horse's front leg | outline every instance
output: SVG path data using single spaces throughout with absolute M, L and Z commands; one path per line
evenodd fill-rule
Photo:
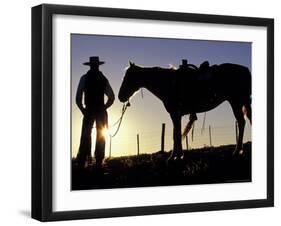
M 174 144 L 173 149 L 171 154 L 170 159 L 179 158 L 181 158 L 183 155 L 182 145 L 181 132 L 181 118 L 182 116 L 178 114 L 171 114 L 171 116 L 173 124 L 173 136 Z

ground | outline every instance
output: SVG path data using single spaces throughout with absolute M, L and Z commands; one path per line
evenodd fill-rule
M 136 187 L 158 186 L 179 185 L 201 184 L 220 183 L 243 182 L 247 182 L 251 181 L 251 141 L 244 145 L 244 154 L 239 156 L 233 156 L 232 153 L 235 149 L 234 145 L 221 146 L 217 147 L 209 147 L 200 149 L 184 150 L 185 155 L 182 160 L 166 163 L 171 152 L 159 152 L 152 154 L 144 154 L 137 156 L 132 156 L 109 158 L 105 159 L 103 170 L 96 170 L 93 164 L 82 170 L 78 168 L 75 159 L 72 160 L 72 190 L 84 190 L 86 189 Z

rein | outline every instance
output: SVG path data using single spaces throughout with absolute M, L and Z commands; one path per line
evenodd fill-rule
M 130 105 L 130 103 L 128 100 L 127 102 L 123 104 L 121 115 L 120 118 L 110 127 L 113 127 L 118 124 L 117 128 L 113 135 L 109 134 L 111 138 L 115 137 L 119 131 L 123 118 L 124 115 L 127 109 Z

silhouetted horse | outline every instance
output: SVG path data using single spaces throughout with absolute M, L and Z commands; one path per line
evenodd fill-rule
M 202 71 L 195 66 L 186 70 L 182 70 L 168 69 L 156 67 L 151 68 L 138 66 L 130 62 L 130 65 L 126 71 L 118 96 L 121 102 L 127 102 L 131 96 L 142 87 L 146 88 L 162 101 L 172 120 L 174 128 L 173 131 L 173 138 L 174 142 L 173 151 L 170 158 L 175 158 L 182 157 L 181 120 L 182 116 L 187 114 L 196 115 L 196 113 L 206 112 L 215 108 L 223 102 L 228 101 L 232 108 L 235 117 L 238 123 L 239 131 L 239 135 L 236 148 L 234 153 L 242 152 L 243 144 L 243 138 L 245 123 L 244 114 L 251 120 L 251 74 L 248 68 L 240 65 L 232 64 L 224 64 L 211 66 L 206 70 Z

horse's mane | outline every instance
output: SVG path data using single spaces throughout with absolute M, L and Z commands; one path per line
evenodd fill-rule
M 154 71 L 151 73 L 156 74 L 167 74 L 172 73 L 172 74 L 181 69 L 179 69 L 172 65 L 169 65 L 171 66 L 166 68 L 157 66 L 151 67 L 146 67 L 139 65 L 132 64 L 134 65 L 132 66 L 138 68 L 136 69 L 145 70 L 150 70 Z M 194 73 L 195 73 L 198 71 L 191 67 L 188 68 L 189 72 Z M 129 66 L 125 68 L 125 71 L 129 69 L 131 67 Z
M 166 72 L 173 71 L 173 72 L 177 70 L 178 69 L 173 68 L 175 67 L 164 68 L 156 66 L 157 67 L 152 67 L 151 69 L 161 72 Z
M 160 73 L 158 74 L 172 73 L 172 74 L 177 72 L 182 69 L 178 69 L 174 67 L 167 68 L 157 67 L 151 67 L 153 68 L 149 68 L 155 71 L 154 73 L 156 74 Z M 194 74 L 198 72 L 197 71 L 195 68 L 189 67 L 187 68 L 189 69 L 185 69 L 185 71 L 188 70 L 188 73 Z M 149 69 L 148 67 L 147 69 Z
M 171 66 L 167 68 L 163 68 L 158 66 L 150 67 L 146 67 L 139 65 L 133 64 L 133 68 L 134 67 L 141 70 L 143 69 L 144 70 L 154 70 L 156 74 L 157 73 L 173 72 L 177 71 L 177 68 L 173 65 L 169 65 Z M 130 65 L 126 67 L 125 66 L 124 71 L 127 71 L 130 67 Z

